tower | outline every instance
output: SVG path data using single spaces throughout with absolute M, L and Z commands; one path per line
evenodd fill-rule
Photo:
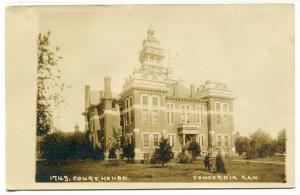
M 168 78 L 171 74 L 171 69 L 168 67 L 164 65 L 164 57 L 165 59 L 164 51 L 161 47 L 160 42 L 155 36 L 155 31 L 151 28 L 149 28 L 147 32 L 147 36 L 143 41 L 142 45 L 143 47 L 139 55 L 139 59 L 141 66 L 141 70 L 147 71 L 153 73 L 157 73 L 162 76 L 164 75 Z
M 162 62 L 164 58 L 165 57 L 163 53 L 165 52 L 163 50 L 160 46 L 160 42 L 154 35 L 155 31 L 151 29 L 148 29 L 146 39 L 143 40 L 143 48 L 140 53 L 139 58 L 140 63 L 142 68 L 153 67 L 160 67 L 162 66 Z

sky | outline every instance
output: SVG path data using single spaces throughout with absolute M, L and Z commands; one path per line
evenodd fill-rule
M 42 33 L 52 32 L 51 43 L 60 47 L 60 55 L 64 58 L 60 61 L 62 68 L 62 82 L 73 87 L 65 89 L 64 94 L 67 104 L 61 114 L 59 124 L 64 131 L 72 131 L 76 122 L 84 131 L 84 118 L 82 114 L 84 110 L 84 86 L 89 84 L 92 90 L 99 90 L 104 88 L 104 76 L 112 76 L 112 92 L 120 92 L 125 79 L 134 69 L 139 67 L 138 55 L 142 47 L 142 41 L 146 36 L 146 32 L 150 25 L 155 31 L 155 36 L 160 40 L 166 55 L 165 63 L 173 67 L 173 77 L 180 79 L 188 86 L 192 84 L 198 85 L 207 80 L 212 80 L 224 83 L 232 90 L 236 98 L 234 102 L 234 130 L 245 136 L 260 128 L 275 136 L 280 129 L 294 130 L 294 39 L 290 12 L 288 6 L 271 5 L 259 6 L 201 5 L 203 6 L 159 6 L 137 7 L 127 6 L 97 6 L 75 7 L 58 7 L 51 9 L 42 9 L 39 16 L 39 28 Z

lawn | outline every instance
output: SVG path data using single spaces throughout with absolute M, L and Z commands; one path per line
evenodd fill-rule
M 128 164 L 122 161 L 95 161 L 91 160 L 81 161 L 66 161 L 58 165 L 45 162 L 36 162 L 36 182 L 48 182 L 66 180 L 64 181 L 76 182 L 81 181 L 90 176 L 91 182 L 103 182 L 105 178 L 109 178 L 111 182 L 115 176 L 124 177 L 123 181 L 128 182 L 285 182 L 285 166 L 281 164 L 270 164 L 257 162 L 237 161 L 224 160 L 227 171 L 227 174 L 220 174 L 208 172 L 205 169 L 204 164 L 202 159 L 198 159 L 191 164 L 179 164 L 175 162 L 171 162 L 164 166 L 153 166 L 149 164 L 132 163 Z M 97 180 L 98 177 L 103 180 Z

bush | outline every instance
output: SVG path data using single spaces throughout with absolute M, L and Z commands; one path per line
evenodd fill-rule
M 127 158 L 127 163 L 131 162 L 129 161 L 132 160 L 133 162 L 135 155 L 134 147 L 134 143 L 132 140 L 131 144 L 128 140 L 123 140 L 123 143 L 121 144 L 122 152 L 122 158 Z
M 113 147 L 109 149 L 108 159 L 113 160 L 111 159 L 116 159 L 116 149 Z
M 195 140 L 192 140 L 189 144 L 187 148 L 187 151 L 191 153 L 193 158 L 197 157 L 198 155 L 199 157 L 200 151 L 201 153 L 200 146 Z
M 258 156 L 258 154 L 256 150 L 252 148 L 248 148 L 246 151 L 246 158 L 248 159 L 257 158 Z
M 240 155 L 241 155 L 249 149 L 250 145 L 250 139 L 248 137 L 244 137 L 239 135 L 238 134 L 235 140 L 235 146 L 236 152 Z
M 40 143 L 40 148 L 41 158 L 47 160 L 51 161 L 72 160 L 95 159 L 103 159 L 103 150 L 98 148 L 93 148 L 90 141 L 88 137 L 90 132 L 80 132 L 64 133 L 60 131 L 56 131 L 47 135 L 46 135 Z
M 222 157 L 221 154 L 218 154 L 216 158 L 216 171 L 219 173 L 226 173 L 225 165 Z
M 192 155 L 191 155 L 187 153 L 183 150 L 182 152 L 177 155 L 177 162 L 179 163 L 186 164 L 188 163 L 192 163 Z
M 67 146 L 65 137 L 64 137 L 62 132 L 58 131 L 56 131 L 52 133 L 45 136 L 43 140 L 40 144 L 41 156 L 42 159 L 45 159 L 51 161 L 57 161 L 64 160 L 68 158 L 68 151 L 66 146 Z
M 164 165 L 164 164 L 170 161 L 174 157 L 174 153 L 172 152 L 172 148 L 169 144 L 168 141 L 169 140 L 162 137 L 160 140 L 159 147 L 155 149 L 155 150 L 151 158 L 151 161 L 149 161 L 153 164 L 162 164 L 163 167 Z
M 251 139 L 250 144 L 250 148 L 255 150 L 257 153 L 258 157 L 262 157 L 271 156 L 274 154 L 275 148 L 274 142 L 271 136 L 267 133 L 260 129 L 251 134 L 250 137 Z

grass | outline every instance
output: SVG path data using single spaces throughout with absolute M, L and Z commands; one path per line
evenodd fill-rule
M 37 162 L 36 167 L 36 182 L 50 182 L 50 176 L 66 176 L 71 179 L 75 176 L 87 177 L 90 176 L 96 177 L 107 176 L 127 176 L 130 182 L 285 182 L 285 166 L 281 164 L 274 164 L 258 163 L 243 161 L 232 161 L 224 160 L 227 171 L 227 174 L 220 174 L 208 172 L 205 169 L 204 164 L 202 159 L 198 159 L 191 164 L 179 164 L 175 162 L 169 163 L 163 167 L 161 166 L 153 166 L 149 164 L 132 163 L 128 164 L 123 161 L 96 161 L 92 160 L 80 161 L 65 161 L 59 165 L 46 162 Z M 223 176 L 234 177 L 237 179 L 228 180 L 220 179 L 225 177 Z M 211 179 L 213 178 L 220 178 L 218 179 Z M 249 180 L 251 178 L 254 180 Z
M 285 156 L 276 156 L 261 158 L 245 159 L 245 157 L 243 156 L 234 156 L 236 157 L 231 157 L 231 159 L 236 160 L 243 160 L 256 161 L 271 162 L 285 162 Z

